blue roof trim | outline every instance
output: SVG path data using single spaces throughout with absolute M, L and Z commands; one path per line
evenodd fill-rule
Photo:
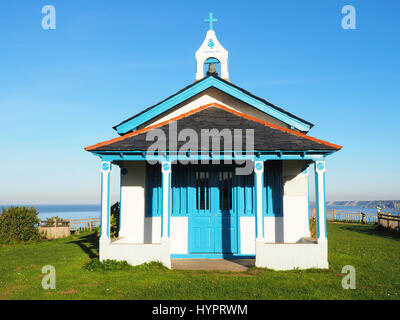
M 222 154 L 211 154 L 208 152 L 204 152 L 200 154 L 181 154 L 178 152 L 173 152 L 173 155 L 169 152 L 162 152 L 158 155 L 147 155 L 147 153 L 143 151 L 90 151 L 93 155 L 98 156 L 104 161 L 108 161 L 112 162 L 117 161 L 136 161 L 155 160 L 160 161 L 201 160 L 249 160 L 253 161 L 284 160 L 304 160 L 319 161 L 334 153 L 334 151 L 311 150 L 301 151 L 286 151 L 282 150 L 270 151 L 260 151 L 254 150 L 246 154 L 237 154 L 233 151 L 228 151 Z
M 173 107 L 211 87 L 214 87 L 236 98 L 241 101 L 246 103 L 267 114 L 303 132 L 308 132 L 312 126 L 283 112 L 244 92 L 226 82 L 220 80 L 214 77 L 207 77 L 187 89 L 164 101 L 147 111 L 127 121 L 120 124 L 115 127 L 116 131 L 120 134 L 124 134 L 133 130 L 142 124 L 167 111 Z

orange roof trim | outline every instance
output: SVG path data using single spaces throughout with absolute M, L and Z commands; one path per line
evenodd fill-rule
M 278 130 L 282 131 L 316 142 L 326 145 L 335 149 L 340 150 L 342 146 L 330 143 L 326 141 L 318 139 L 296 131 L 278 126 L 254 117 L 249 116 L 245 114 L 229 108 L 223 105 L 216 103 L 210 103 L 197 108 L 170 119 L 148 127 L 135 131 L 128 133 L 124 135 L 107 141 L 101 142 L 91 146 L 86 147 L 85 150 L 90 151 L 94 149 L 120 141 L 146 132 L 153 129 L 166 125 L 170 123 L 189 116 L 201 111 L 210 107 L 217 107 L 224 110 L 232 113 L 236 115 L 244 118 L 248 120 L 254 121 Z

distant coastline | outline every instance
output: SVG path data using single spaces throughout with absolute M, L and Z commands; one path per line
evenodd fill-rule
M 389 211 L 394 211 L 399 212 L 400 210 L 400 200 L 376 200 L 374 201 L 329 201 L 325 204 L 330 207 L 335 206 L 357 207 L 359 208 L 374 209 L 378 207 L 380 207 L 382 211 L 388 210 Z

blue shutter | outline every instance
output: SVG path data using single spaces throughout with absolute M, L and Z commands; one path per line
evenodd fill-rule
M 283 195 L 282 172 L 282 161 L 275 160 L 273 161 L 268 161 L 265 163 L 263 195 L 264 201 L 264 205 L 263 209 L 264 215 L 273 216 L 283 216 Z
M 162 198 L 161 175 L 161 168 L 159 164 L 151 165 L 147 163 L 146 170 L 146 188 L 145 192 L 146 196 L 146 208 L 145 213 L 146 217 L 161 216 L 162 206 Z

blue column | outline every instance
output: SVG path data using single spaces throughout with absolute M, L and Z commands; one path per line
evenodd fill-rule
M 256 216 L 256 241 L 264 241 L 263 214 L 263 185 L 264 167 L 264 163 L 261 161 L 254 161 L 255 186 L 255 190 L 256 206 L 255 210 Z
M 326 209 L 325 186 L 325 174 L 326 168 L 325 161 L 315 161 L 315 172 L 316 204 L 316 208 L 317 230 L 317 236 L 318 242 L 327 242 L 326 219 Z
M 163 161 L 161 165 L 162 175 L 162 198 L 163 200 L 161 222 L 161 240 L 164 241 L 169 239 L 170 219 L 171 197 L 171 162 L 167 161 Z
M 104 160 L 101 164 L 101 223 L 100 236 L 100 240 L 110 240 L 110 181 L 111 167 L 111 163 Z

